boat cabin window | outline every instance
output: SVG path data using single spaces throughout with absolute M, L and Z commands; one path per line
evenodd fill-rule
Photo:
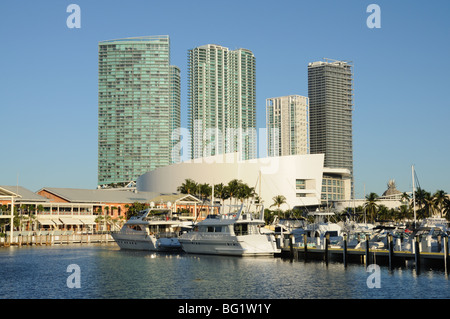
M 140 225 L 128 225 L 127 228 L 130 229 L 137 231 L 141 231 L 143 230 Z
M 244 235 L 248 235 L 249 233 L 249 225 L 246 223 L 236 223 L 238 224 L 234 224 L 234 229 L 235 235 L 240 236 Z
M 215 233 L 223 232 L 224 230 L 222 226 L 203 226 L 198 229 L 202 232 Z
M 325 237 L 328 233 L 330 236 L 331 237 L 338 237 L 338 232 L 336 231 L 328 231 L 325 233 Z

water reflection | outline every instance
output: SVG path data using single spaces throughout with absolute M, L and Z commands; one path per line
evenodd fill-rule
M 0 275 L 2 279 L 0 298 L 155 298 L 178 299 L 184 298 L 201 299 L 233 299 L 340 298 L 352 299 L 357 298 L 450 298 L 449 281 L 443 271 L 424 269 L 418 275 L 414 269 L 402 267 L 391 270 L 381 266 L 379 276 L 381 288 L 369 288 L 366 281 L 370 275 L 362 264 L 350 264 L 346 267 L 337 262 L 297 261 L 263 257 L 251 258 L 143 252 L 119 250 L 116 246 L 101 245 L 72 246 L 62 246 L 2 249 L 0 253 Z M 68 275 L 67 268 L 68 264 L 78 264 L 81 270 L 81 289 L 71 289 L 67 287 L 66 282 Z

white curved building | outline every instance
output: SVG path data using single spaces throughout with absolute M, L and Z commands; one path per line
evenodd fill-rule
M 180 185 L 188 178 L 193 179 L 196 183 L 226 184 L 233 179 L 241 180 L 250 186 L 255 188 L 256 192 L 260 195 L 266 208 L 273 204 L 273 197 L 277 195 L 285 195 L 287 204 L 279 208 L 283 210 L 306 206 L 316 206 L 321 204 L 321 199 L 325 199 L 322 193 L 323 187 L 322 182 L 323 176 L 335 176 L 337 180 L 343 181 L 342 188 L 345 193 L 344 197 L 350 198 L 350 189 L 349 170 L 339 169 L 328 170 L 323 168 L 324 154 L 293 155 L 287 156 L 263 158 L 241 161 L 238 152 L 214 156 L 195 159 L 180 163 L 158 168 L 139 177 L 137 181 L 137 191 L 168 193 L 175 193 Z

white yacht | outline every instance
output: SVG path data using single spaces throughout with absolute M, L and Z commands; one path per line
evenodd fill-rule
M 258 217 L 249 212 L 244 212 L 244 204 L 237 207 L 233 205 L 230 213 L 226 213 L 222 211 L 214 215 L 210 215 L 205 219 L 197 224 L 192 231 L 184 234 L 178 237 L 184 251 L 188 253 L 243 256 L 252 256 L 267 255 L 272 256 L 280 251 L 277 247 L 274 232 L 264 227 L 265 223 L 263 218 L 264 210 L 262 206 Z M 221 206 L 222 210 L 226 207 Z
M 188 229 L 192 226 L 192 222 L 185 222 L 172 218 L 172 213 L 170 209 L 151 208 L 141 212 L 137 217 L 133 217 L 128 220 L 120 230 L 111 234 L 115 241 L 121 249 L 143 250 L 156 251 L 182 251 L 178 236 L 182 231 Z

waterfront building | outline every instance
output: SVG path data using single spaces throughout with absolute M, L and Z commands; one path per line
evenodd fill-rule
M 308 109 L 309 105 L 308 98 L 300 95 L 291 95 L 287 96 L 266 99 L 267 144 L 268 156 L 300 155 L 309 153 L 309 126 L 308 128 L 309 118 Z
M 230 50 L 220 45 L 208 44 L 188 50 L 188 126 L 191 138 L 191 158 L 198 158 L 235 152 L 239 152 L 244 160 L 256 158 L 257 147 L 256 134 L 256 105 L 255 82 L 255 58 L 252 52 L 247 49 Z
M 127 38 L 99 42 L 98 51 L 98 179 L 99 185 L 134 181 L 139 175 L 156 168 L 176 162 L 179 158 L 171 152 L 173 146 L 178 140 L 171 140 L 173 133 L 180 125 L 180 72 L 178 68 L 170 65 L 170 45 L 169 36 L 145 36 L 141 37 Z M 178 138 L 176 133 L 173 138 Z
M 349 170 L 353 176 L 352 116 L 353 106 L 353 76 L 352 65 L 348 62 L 325 59 L 325 61 L 312 62 L 308 64 L 308 86 L 309 108 L 310 148 L 310 154 L 325 154 L 324 166 L 328 168 L 343 168 Z M 329 176 L 331 180 L 335 177 Z
M 203 208 L 199 199 L 193 195 L 175 193 L 165 194 L 158 192 L 138 192 L 134 189 L 83 189 L 43 187 L 35 193 L 21 186 L 0 186 L 0 219 L 11 219 L 15 218 L 11 213 L 11 207 L 14 207 L 16 215 L 20 220 L 20 226 L 14 231 L 61 230 L 86 231 L 101 230 L 113 230 L 126 220 L 127 211 L 132 205 L 138 203 L 160 208 L 171 208 L 173 212 L 179 212 L 178 217 L 186 219 L 193 219 L 200 214 Z
M 58 219 L 69 226 L 71 221 L 74 225 L 78 225 L 80 221 L 80 217 L 86 215 L 95 220 L 99 216 L 106 217 L 105 223 L 116 225 L 118 221 L 125 221 L 127 212 L 130 206 L 135 203 L 146 204 L 156 207 L 166 208 L 170 208 L 175 212 L 182 209 L 187 209 L 192 213 L 185 217 L 191 217 L 195 216 L 197 204 L 201 203 L 195 196 L 175 193 L 163 194 L 157 191 L 153 192 L 138 192 L 134 189 L 88 189 L 58 188 L 44 187 L 36 193 L 49 199 L 51 205 L 50 209 L 44 209 L 43 215 L 49 214 L 53 211 L 59 216 Z
M 180 185 L 187 179 L 191 179 L 198 183 L 206 183 L 213 185 L 222 183 L 226 185 L 231 180 L 238 179 L 250 186 L 255 187 L 255 191 L 261 198 L 266 208 L 270 208 L 273 203 L 273 196 L 282 195 L 286 197 L 286 204 L 281 209 L 305 208 L 314 209 L 322 204 L 321 200 L 323 176 L 331 175 L 344 182 L 340 186 L 343 192 L 343 199 L 350 199 L 350 172 L 346 169 L 330 169 L 324 167 L 324 154 L 293 155 L 276 157 L 270 157 L 247 160 L 241 160 L 241 156 L 237 152 L 195 159 L 156 169 L 141 176 L 137 179 L 136 186 L 138 191 L 149 192 L 159 191 L 164 192 L 175 192 Z
M 403 205 L 410 205 L 409 201 L 404 199 L 404 194 L 407 194 L 408 196 L 412 196 L 412 191 L 402 192 L 396 188 L 395 180 L 392 179 L 387 182 L 387 188 L 382 195 L 377 198 L 377 206 L 384 206 L 389 209 L 399 209 Z M 367 203 L 367 199 L 363 198 L 358 199 L 344 200 L 335 203 L 335 207 L 338 211 L 342 211 L 348 208 L 355 209 L 359 207 L 363 207 Z

